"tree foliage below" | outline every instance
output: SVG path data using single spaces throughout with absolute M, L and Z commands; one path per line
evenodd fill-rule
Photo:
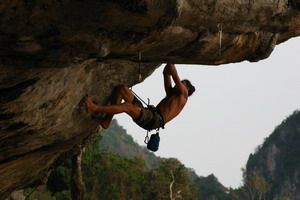
M 137 156 L 142 158 L 145 162 L 148 167 L 155 167 L 159 161 L 161 159 L 160 158 L 156 156 L 151 152 L 146 149 L 148 148 L 143 147 L 136 143 L 133 139 L 122 126 L 119 125 L 115 119 L 111 123 L 110 128 L 101 132 L 102 139 L 99 141 L 99 145 L 98 147 L 103 150 L 107 150 L 108 151 L 117 153 L 119 155 L 124 156 L 129 158 L 133 158 Z M 141 134 L 145 134 L 146 136 L 146 132 L 143 131 Z
M 133 138 L 127 134 L 125 130 L 114 120 L 110 129 L 103 131 L 96 139 L 93 144 L 86 149 L 82 159 L 82 172 L 86 190 L 85 199 L 90 200 L 100 200 L 104 199 L 115 200 L 175 200 L 179 199 L 192 200 L 231 200 L 227 189 L 218 182 L 217 178 L 213 175 L 206 177 L 199 177 L 195 174 L 193 169 L 186 168 L 181 162 L 174 158 L 166 159 L 157 157 L 145 148 L 140 146 L 134 142 Z M 43 194 L 43 199 L 71 200 L 71 187 L 70 183 L 71 165 L 69 160 L 65 164 L 57 168 L 50 176 L 47 185 L 48 191 Z M 36 191 L 29 199 L 40 199 Z

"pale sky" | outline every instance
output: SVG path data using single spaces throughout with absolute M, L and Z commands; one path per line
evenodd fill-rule
M 242 177 L 241 168 L 245 166 L 249 156 L 257 146 L 263 143 L 264 138 L 268 137 L 279 124 L 296 109 L 300 109 L 300 67 L 299 62 L 300 38 L 298 37 L 277 46 L 269 58 L 256 63 L 247 62 L 217 66 L 191 65 L 175 65 L 181 79 L 189 79 L 196 88 L 196 92 L 189 99 L 185 108 L 177 118 L 167 124 L 160 132 L 161 141 L 159 150 L 155 154 L 164 158 L 174 157 L 181 161 L 186 167 L 193 168 L 199 176 L 206 176 L 213 173 L 224 186 L 236 188 L 242 184 Z M 145 100 L 151 98 L 151 104 L 157 105 L 164 96 L 163 78 L 162 73 L 164 64 L 142 83 L 133 87 L 134 91 Z M 124 113 L 115 118 L 140 145 L 145 146 L 143 142 L 147 131 L 139 127 Z

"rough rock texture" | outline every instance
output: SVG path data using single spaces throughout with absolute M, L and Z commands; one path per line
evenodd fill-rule
M 58 1 L 46 0 L 1 0 L 0 6 L 0 199 L 8 195 L 11 191 L 44 181 L 53 168 L 64 160 L 77 153 L 80 145 L 86 146 L 93 137 L 97 124 L 86 114 L 80 101 L 85 93 L 93 94 L 96 103 L 107 104 L 112 89 L 119 84 L 133 85 L 150 75 L 162 62 L 207 64 L 215 65 L 246 60 L 257 61 L 268 57 L 276 45 L 300 34 L 300 0 L 143 0 L 62 0 Z M 141 71 L 138 62 L 141 56 Z M 142 74 L 140 80 L 139 70 Z
M 5 76 L 2 80 L 1 98 L 0 117 L 0 189 L 1 193 L 26 186 L 37 181 L 41 183 L 50 171 L 64 160 L 69 158 L 78 151 L 77 145 L 86 145 L 94 135 L 98 124 L 87 114 L 81 101 L 85 93 L 93 95 L 94 101 L 99 104 L 106 104 L 113 88 L 118 84 L 127 84 L 132 85 L 138 81 L 138 64 L 125 61 L 116 61 L 108 60 L 104 62 L 98 62 L 94 58 L 77 65 L 73 65 L 63 68 L 37 68 L 24 70 L 20 69 L 2 68 L 7 71 L 1 71 Z M 142 67 L 142 77 L 148 76 L 153 70 L 153 64 L 144 64 Z
M 24 61 L 28 61 L 27 66 L 64 67 L 66 63 L 76 60 L 81 61 L 91 57 L 106 58 L 123 58 L 137 61 L 136 53 L 141 52 L 143 60 L 149 62 L 162 62 L 212 64 L 220 64 L 245 60 L 256 61 L 267 57 L 272 51 L 275 45 L 292 37 L 299 35 L 300 18 L 299 7 L 299 0 L 203 0 L 89 0 L 85 1 L 71 0 L 52 1 L 48 0 L 15 0 L 11 1 L 5 0 L 0 3 L 1 23 L 1 33 L 0 38 L 2 63 L 6 65 L 10 64 L 24 66 Z
M 297 111 L 283 122 L 280 126 L 277 127 L 270 137 L 266 139 L 264 143 L 258 150 L 255 154 L 251 154 L 247 163 L 247 172 L 251 172 L 254 171 L 258 174 L 266 179 L 270 183 L 271 187 L 271 192 L 268 194 L 267 199 L 274 200 L 278 199 L 281 197 L 287 197 L 291 200 L 300 200 L 300 128 L 300 111 Z

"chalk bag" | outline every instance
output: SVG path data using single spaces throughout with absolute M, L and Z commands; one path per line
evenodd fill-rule
M 159 149 L 159 143 L 160 141 L 159 132 L 155 133 L 157 134 L 152 134 L 150 138 L 150 141 L 148 137 L 148 142 L 146 139 L 145 142 L 147 144 L 147 148 L 152 151 L 155 152 Z M 147 134 L 148 136 L 148 133 Z

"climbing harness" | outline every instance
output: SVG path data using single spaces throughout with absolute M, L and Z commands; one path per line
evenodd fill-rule
M 155 152 L 156 151 L 158 150 L 159 146 L 160 138 L 159 134 L 160 128 L 164 129 L 164 122 L 162 122 L 159 128 L 155 129 L 156 131 L 156 133 L 151 135 L 150 139 L 149 136 L 149 132 L 153 131 L 151 130 L 147 130 L 147 133 L 145 137 L 144 142 L 147 146 L 148 149 Z M 132 88 L 130 88 L 130 89 L 134 96 L 144 104 L 149 109 L 157 109 L 152 105 L 150 105 L 150 100 L 151 99 L 147 98 L 148 102 L 149 103 L 147 103 L 132 90 Z M 162 114 L 158 111 L 156 110 L 161 117 L 163 121 L 163 117 Z

